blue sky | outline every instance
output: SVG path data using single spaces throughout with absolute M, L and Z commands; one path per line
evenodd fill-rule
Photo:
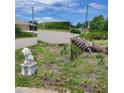
M 85 21 L 86 6 L 87 4 L 89 5 L 88 20 L 90 20 L 95 16 L 99 15 L 103 15 L 104 17 L 108 17 L 108 0 L 16 0 L 16 19 L 27 21 L 31 20 L 32 13 L 31 9 L 33 5 L 35 12 L 35 20 L 39 21 L 37 22 L 50 21 L 69 21 L 73 24 L 75 24 L 79 22 L 81 22 L 81 23 Z

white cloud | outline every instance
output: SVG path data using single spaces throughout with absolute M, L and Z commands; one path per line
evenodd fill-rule
M 27 13 L 27 10 L 30 10 L 33 5 L 35 7 L 35 11 L 43 11 L 47 9 L 51 9 L 57 11 L 68 10 L 72 8 L 77 7 L 79 4 L 72 0 L 16 0 L 16 8 L 23 8 L 24 11 L 25 9 Z M 54 4 L 60 4 L 60 6 L 54 6 Z
M 59 21 L 63 21 L 65 20 L 60 20 L 59 18 L 47 17 L 44 17 L 40 18 L 36 18 L 36 19 L 39 23 L 46 22 L 55 22 Z
M 47 5 L 53 5 L 57 3 L 66 3 L 72 1 L 70 0 L 37 0 L 39 2 Z M 35 0 L 33 0 L 35 1 L 37 1 Z
M 44 5 L 54 5 L 54 4 L 61 4 L 61 5 L 73 5 L 73 6 L 77 4 L 73 4 L 76 3 L 73 0 L 16 0 L 16 4 L 20 4 L 20 5 L 41 5 L 44 4 Z M 73 3 L 74 2 L 74 3 Z
M 85 9 L 80 9 L 76 12 L 81 13 L 86 13 L 86 9 L 84 8 Z
M 52 11 L 55 12 L 55 13 L 59 11 L 64 12 L 62 11 L 69 13 L 67 12 L 72 13 L 81 13 L 81 14 L 86 12 L 86 9 L 84 8 L 82 9 L 77 6 L 80 6 L 79 2 L 76 1 L 78 0 L 16 0 L 16 8 L 20 8 L 23 10 L 21 11 L 27 14 L 31 14 L 32 12 L 31 7 L 34 6 L 35 12 L 36 13 L 40 11 L 40 12 L 44 12 L 50 10 L 48 11 Z M 90 3 L 89 6 L 91 7 L 99 10 L 104 9 L 104 6 L 100 4 L 93 2 L 94 3 Z M 59 4 L 59 6 L 58 6 L 54 4 Z
M 47 22 L 57 22 L 66 21 L 68 20 L 64 20 L 57 18 L 47 16 L 45 17 L 36 17 L 35 19 L 38 23 Z M 16 16 L 16 20 L 23 20 L 28 21 L 32 19 L 30 17 L 26 17 L 22 19 L 19 18 L 22 16 L 18 15 Z
M 58 18 L 56 18 L 47 16 L 45 17 L 38 17 L 35 19 L 39 22 L 37 23 L 48 22 L 57 22 L 70 21 L 68 20 L 67 20 L 63 19 L 65 20 Z
M 90 3 L 89 6 L 91 7 L 99 10 L 104 9 L 104 6 L 100 4 L 93 2 L 94 3 Z

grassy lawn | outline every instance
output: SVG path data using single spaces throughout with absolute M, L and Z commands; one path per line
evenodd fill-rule
M 96 40 L 95 39 L 94 44 L 104 46 L 106 46 L 104 47 L 108 46 L 108 40 Z
M 70 57 L 71 53 L 70 54 L 70 49 L 69 45 L 51 45 L 46 43 L 40 42 L 38 44 L 33 46 L 29 47 L 31 50 L 36 62 L 37 62 L 37 72 L 35 75 L 31 76 L 22 76 L 20 72 L 21 72 L 20 63 L 21 65 L 24 61 L 24 58 L 21 52 L 21 49 L 19 49 L 15 51 L 16 69 L 15 68 L 16 76 L 16 86 L 27 87 L 34 87 L 38 88 L 43 87 L 48 87 L 53 88 L 59 91 L 59 93 L 66 93 L 63 91 L 69 90 L 73 93 L 83 93 L 87 91 L 89 93 L 107 93 L 107 62 L 106 57 L 104 54 L 100 53 L 92 53 L 92 55 L 82 53 L 79 57 L 72 61 L 70 61 Z M 100 41 L 94 41 L 98 44 L 102 44 Z M 107 43 L 105 43 L 103 42 L 103 45 Z
M 37 35 L 35 32 L 33 36 L 33 33 L 29 32 L 22 32 L 17 34 L 16 33 L 15 38 L 19 38 L 32 37 L 36 37 Z

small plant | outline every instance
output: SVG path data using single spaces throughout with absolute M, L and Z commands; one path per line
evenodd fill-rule
M 67 46 L 65 44 L 61 52 L 61 55 L 67 54 L 68 52 Z
M 79 89 L 79 90 L 74 91 L 73 93 L 86 93 L 84 91 Z
M 92 73 L 94 70 L 94 65 L 86 63 L 85 64 L 83 68 L 83 72 L 86 73 Z
M 99 54 L 95 57 L 99 59 L 98 64 L 98 66 L 106 64 L 105 63 L 103 55 Z
M 73 44 L 71 46 L 71 60 L 73 60 L 77 58 L 77 56 L 78 58 L 81 53 L 81 49 L 80 49 Z

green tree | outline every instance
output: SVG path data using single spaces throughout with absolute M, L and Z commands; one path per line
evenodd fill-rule
M 70 25 L 71 29 L 75 29 L 75 24 L 74 26 L 71 22 Z
M 82 24 L 80 22 L 76 24 L 76 28 L 78 28 L 82 27 Z
M 94 17 L 94 18 L 90 23 L 90 31 L 104 31 L 105 29 L 105 20 L 103 16 L 101 14 L 100 16 Z
M 105 25 L 104 30 L 107 31 L 108 31 L 108 17 L 105 21 Z

